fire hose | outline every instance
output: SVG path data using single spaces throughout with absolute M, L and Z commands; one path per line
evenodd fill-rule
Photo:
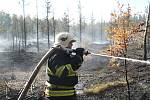
M 50 55 L 50 51 L 52 50 L 49 50 L 43 57 L 40 61 L 36 66 L 29 79 L 27 83 L 28 84 L 25 84 L 24 88 L 21 92 L 21 93 L 18 98 L 18 100 L 23 100 L 23 99 L 27 93 L 32 84 L 40 70 L 42 66 L 47 60 Z M 124 60 L 135 62 L 143 63 L 146 64 L 150 64 L 150 61 L 147 61 L 135 59 L 122 57 L 112 56 L 102 54 L 98 54 L 86 51 L 85 50 L 84 55 L 92 54 L 90 55 L 92 55 L 104 57 L 112 58 Z

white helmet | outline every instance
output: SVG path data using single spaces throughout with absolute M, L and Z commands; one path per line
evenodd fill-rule
M 56 37 L 54 45 L 56 46 L 60 46 L 59 45 L 63 47 L 67 47 L 68 45 L 71 41 L 73 42 L 77 41 L 74 39 L 74 35 L 71 33 L 66 32 L 62 32 L 60 33 L 59 33 Z

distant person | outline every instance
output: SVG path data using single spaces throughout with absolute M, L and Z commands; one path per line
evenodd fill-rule
M 45 97 L 49 99 L 50 100 L 77 100 L 76 96 L 76 92 L 74 87 L 78 82 L 78 77 L 76 73 L 77 70 L 81 65 L 83 61 L 83 55 L 85 51 L 84 48 L 78 48 L 74 50 L 75 52 L 74 54 L 72 53 L 73 51 L 72 47 L 74 42 L 76 42 L 76 40 L 74 38 L 73 34 L 65 32 L 61 32 L 63 33 L 59 33 L 56 37 L 56 42 L 54 43 L 54 47 L 52 47 L 51 53 L 48 60 L 47 74 L 49 78 L 46 82 L 45 85 L 46 83 Z

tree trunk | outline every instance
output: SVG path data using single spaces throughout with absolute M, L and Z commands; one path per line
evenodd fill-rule
M 150 18 L 150 4 L 149 2 L 149 6 L 148 19 L 147 20 L 145 33 L 144 38 L 144 58 L 142 59 L 147 60 L 147 43 L 148 41 L 146 40 L 150 40 L 147 38 L 149 38 L 150 30 L 150 22 L 149 24 Z M 148 45 L 148 47 L 149 47 L 149 46 Z
M 37 16 L 37 52 L 39 52 L 39 39 L 38 26 L 38 5 L 37 0 L 36 0 L 36 4 Z

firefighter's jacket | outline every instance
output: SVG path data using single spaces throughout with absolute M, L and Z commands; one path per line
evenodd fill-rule
M 49 58 L 48 60 L 47 75 L 49 76 L 49 80 L 46 83 L 46 89 L 45 94 L 47 97 L 58 96 L 70 96 L 75 95 L 75 91 L 74 87 L 78 82 L 78 76 L 76 75 L 76 71 L 81 65 L 83 61 L 83 55 L 72 55 L 72 54 L 67 52 L 61 48 L 53 48 Z

